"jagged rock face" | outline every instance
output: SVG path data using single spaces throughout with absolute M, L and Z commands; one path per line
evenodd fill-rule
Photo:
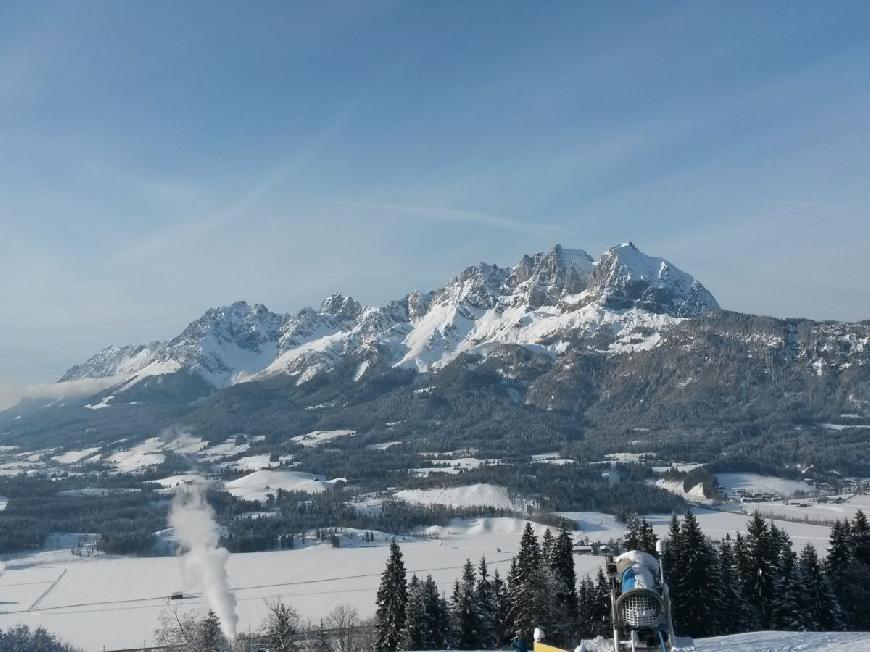
M 189 350 L 192 357 L 196 356 L 203 341 L 210 338 L 220 342 L 232 343 L 243 349 L 257 352 L 264 345 L 275 341 L 282 323 L 282 317 L 271 312 L 261 304 L 250 306 L 245 302 L 235 302 L 231 306 L 210 309 L 200 318 L 189 324 L 179 336 L 170 341 L 169 348 L 183 347 Z
M 477 265 L 466 268 L 461 275 L 453 279 L 443 288 L 435 292 L 432 301 L 444 305 L 452 305 L 485 310 L 494 306 L 497 302 L 500 295 L 500 291 L 506 277 L 506 270 L 490 264 L 481 263 Z
M 143 358 L 149 360 L 153 358 L 153 350 L 162 344 L 159 342 L 155 342 L 150 345 L 110 346 L 104 349 L 83 363 L 72 367 L 59 378 L 57 382 L 63 382 L 85 378 L 100 378 L 120 375 L 128 371 L 139 369 L 138 365 L 133 364 L 136 359 Z
M 320 312 L 333 315 L 340 319 L 347 320 L 357 319 L 362 310 L 361 304 L 350 297 L 345 297 L 341 294 L 335 293 L 323 301 Z
M 649 257 L 642 253 L 630 242 L 606 251 L 596 265 L 592 275 L 590 301 L 603 301 L 606 306 L 616 309 L 624 309 L 636 307 L 652 312 L 672 315 L 676 317 L 697 317 L 705 312 L 720 308 L 715 299 L 699 282 L 664 259 Z
M 547 305 L 558 305 L 563 296 L 578 294 L 587 288 L 594 269 L 594 260 L 584 250 L 567 250 L 558 245 L 550 252 L 525 256 L 511 271 L 504 288 L 511 296 L 511 305 L 527 304 L 531 309 Z
M 260 304 L 235 303 L 227 307 L 210 309 L 171 341 L 144 346 L 108 347 L 83 364 L 70 369 L 60 380 L 119 376 L 133 383 L 145 377 L 185 370 L 199 374 L 216 387 L 278 374 L 291 374 L 303 382 L 348 360 L 360 365 L 358 374 L 363 374 L 370 363 L 429 371 L 441 368 L 463 352 L 487 354 L 504 344 L 536 347 L 553 357 L 575 347 L 622 351 L 654 347 L 662 331 L 683 319 L 718 309 L 716 301 L 700 283 L 663 259 L 646 256 L 630 243 L 609 249 L 596 261 L 584 251 L 557 246 L 550 251 L 526 256 L 510 269 L 483 263 L 465 269 L 441 288 L 427 293 L 416 291 L 380 307 L 365 307 L 350 297 L 336 293 L 326 298 L 318 310 L 306 308 L 294 315 L 272 313 Z

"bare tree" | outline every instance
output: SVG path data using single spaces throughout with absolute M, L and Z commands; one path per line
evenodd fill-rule
M 334 652 L 357 652 L 364 649 L 360 644 L 360 631 L 362 621 L 357 610 L 349 605 L 337 605 L 325 618 L 326 627 L 334 633 L 333 646 Z
M 207 617 L 203 619 L 198 618 L 194 612 L 181 613 L 176 604 L 160 613 L 159 618 L 159 625 L 154 635 L 156 644 L 160 646 L 164 646 L 173 652 L 227 652 L 233 649 L 233 644 L 226 639 L 220 630 L 219 621 L 214 613 L 210 611 Z
M 159 624 L 154 635 L 157 645 L 166 647 L 175 652 L 195 649 L 197 621 L 192 613 L 180 613 L 176 604 L 170 608 L 164 609 L 159 615 Z

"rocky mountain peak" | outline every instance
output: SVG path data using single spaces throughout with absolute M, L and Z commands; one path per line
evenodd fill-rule
M 262 343 L 276 338 L 282 321 L 282 316 L 271 312 L 262 304 L 251 305 L 244 301 L 238 301 L 230 305 L 209 309 L 198 319 L 190 323 L 179 336 L 170 341 L 169 345 L 185 343 L 200 342 L 208 336 L 223 341 L 233 342 L 243 348 L 254 349 Z
M 507 276 L 507 271 L 495 265 L 482 262 L 476 265 L 468 267 L 458 276 L 454 278 L 443 288 L 435 293 L 433 300 L 438 303 L 460 305 L 485 310 L 494 306 L 497 302 L 500 295 L 501 288 Z
M 719 306 L 715 299 L 703 285 L 665 259 L 646 255 L 630 241 L 607 250 L 597 262 L 592 276 L 591 287 L 593 297 L 613 309 L 638 307 L 652 312 L 680 317 L 694 317 L 711 310 L 717 310 Z
M 534 308 L 546 305 L 556 305 L 563 296 L 581 292 L 587 287 L 589 279 L 594 268 L 594 261 L 588 253 L 580 249 L 566 249 L 557 244 L 551 251 L 525 255 L 519 263 L 513 267 L 505 283 L 504 289 L 505 293 L 511 295 L 510 304 L 515 305 L 525 303 Z
M 351 297 L 346 297 L 339 293 L 334 293 L 322 301 L 320 312 L 328 314 L 344 319 L 352 320 L 357 318 L 360 314 L 362 310 L 362 305 Z

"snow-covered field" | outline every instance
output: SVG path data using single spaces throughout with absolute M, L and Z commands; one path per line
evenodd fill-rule
M 196 587 L 185 586 L 180 561 L 171 557 L 141 558 L 77 558 L 65 553 L 43 553 L 7 562 L 7 567 L 0 575 L 0 590 L 4 604 L 0 619 L 0 629 L 19 623 L 43 626 L 89 652 L 117 648 L 133 648 L 151 640 L 160 613 L 168 604 L 167 595 L 181 589 L 192 594 L 180 606 L 202 612 L 206 609 Z M 241 631 L 260 626 L 266 612 L 265 601 L 279 598 L 291 604 L 305 617 L 320 617 L 339 604 L 350 604 L 366 616 L 373 614 L 377 586 L 389 551 L 380 538 L 375 545 L 335 549 L 327 545 L 287 551 L 230 555 L 228 565 L 229 579 L 238 603 Z M 456 520 L 451 526 L 428 532 L 441 538 L 400 541 L 409 573 L 430 574 L 447 592 L 454 579 L 459 576 L 466 557 L 476 561 L 482 554 L 504 577 L 511 557 L 516 553 L 523 521 L 508 518 Z M 602 557 L 582 557 L 577 559 L 579 574 L 597 572 Z
M 717 481 L 722 488 L 729 493 L 733 493 L 739 491 L 744 493 L 773 494 L 788 497 L 793 495 L 797 492 L 813 492 L 813 487 L 804 481 L 797 481 L 751 473 L 717 473 L 716 477 Z
M 184 609 L 205 610 L 197 587 L 185 585 L 179 560 L 171 557 L 137 558 L 77 558 L 62 550 L 8 560 L 0 576 L 0 594 L 4 603 L 0 619 L 0 629 L 19 623 L 43 626 L 89 651 L 139 646 L 151 640 L 160 613 L 168 604 L 167 595 L 181 589 L 192 596 L 180 602 Z M 364 545 L 360 542 L 337 549 L 325 544 L 287 551 L 230 555 L 228 566 L 230 582 L 238 602 L 241 631 L 260 626 L 265 612 L 264 601 L 279 598 L 294 605 L 304 617 L 321 617 L 338 604 L 351 604 L 364 615 L 372 614 L 376 589 L 387 556 L 386 539 L 380 535 L 374 545 Z M 511 518 L 457 519 L 447 526 L 433 526 L 420 533 L 422 538 L 400 541 L 409 572 L 430 573 L 445 591 L 459 574 L 466 557 L 476 561 L 483 554 L 503 575 L 517 548 L 524 520 Z M 844 634 L 824 635 L 833 647 L 800 647 L 808 642 L 800 633 L 770 634 L 769 642 L 758 634 L 701 641 L 697 648 L 700 652 L 716 650 L 794 652 L 801 650 L 862 650 L 870 634 L 859 640 Z M 625 527 L 612 516 L 596 512 L 569 512 L 563 514 L 578 524 L 577 539 L 606 540 L 623 536 Z M 464 505 L 493 503 L 495 499 L 509 499 L 504 489 L 493 485 L 469 485 L 455 495 L 422 494 L 418 499 L 433 502 L 437 499 Z M 747 516 L 698 508 L 696 514 L 704 532 L 715 539 L 745 529 Z M 823 552 L 829 532 L 827 527 L 797 523 L 779 522 L 790 534 L 797 548 L 809 542 Z M 603 557 L 577 556 L 578 575 L 594 574 L 603 562 Z M 646 516 L 660 536 L 667 532 L 669 515 Z M 260 471 L 274 481 L 274 474 L 286 471 Z M 258 492 L 258 488 L 246 486 L 245 491 Z M 539 535 L 545 528 L 537 525 Z
M 747 514 L 757 510 L 761 515 L 792 520 L 806 520 L 816 522 L 832 522 L 836 520 L 852 519 L 859 509 L 870 513 L 870 495 L 854 495 L 840 503 L 832 502 L 819 502 L 814 500 L 782 502 L 769 502 L 747 503 L 728 507 L 729 510 L 742 511 Z
M 592 540 L 605 541 L 622 537 L 625 532 L 625 525 L 618 522 L 614 516 L 595 512 L 560 512 L 561 515 L 578 523 L 580 538 L 587 536 Z M 723 539 L 728 533 L 733 538 L 737 532 L 745 532 L 748 516 L 741 514 L 696 507 L 693 511 L 704 533 L 712 539 Z M 777 521 L 777 525 L 785 530 L 790 534 L 794 547 L 798 550 L 809 542 L 824 556 L 831 528 L 823 525 Z M 659 537 L 667 537 L 670 515 L 645 515 Z

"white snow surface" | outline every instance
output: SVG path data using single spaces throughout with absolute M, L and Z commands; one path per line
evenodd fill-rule
M 747 493 L 768 493 L 788 497 L 800 491 L 809 492 L 813 490 L 812 486 L 805 482 L 785 479 L 772 476 L 768 476 L 752 473 L 717 473 L 715 476 L 719 485 L 729 493 L 740 491 Z
M 343 429 L 342 430 L 320 431 L 313 431 L 305 434 L 292 437 L 291 441 L 305 447 L 314 447 L 339 438 L 352 436 L 356 435 L 356 431 Z
M 395 497 L 408 503 L 426 505 L 442 505 L 455 507 L 490 506 L 503 509 L 520 510 L 525 508 L 525 501 L 510 498 L 506 488 L 496 485 L 484 483 L 454 487 L 429 489 L 409 489 L 396 492 Z
M 0 629 L 20 623 L 44 627 L 89 652 L 98 652 L 103 649 L 136 648 L 151 640 L 160 612 L 167 606 L 167 596 L 174 591 L 191 589 L 185 586 L 180 560 L 170 557 L 77 558 L 66 551 L 53 551 L 9 559 L 0 578 L 0 592 L 4 597 L 4 613 L 0 613 Z M 278 598 L 295 607 L 304 618 L 321 618 L 338 604 L 348 604 L 358 609 L 364 618 L 373 614 L 377 589 L 388 553 L 388 538 L 379 534 L 375 545 L 334 549 L 327 544 L 285 551 L 229 555 L 228 568 L 231 588 L 238 602 L 240 632 L 259 627 L 265 615 L 263 601 Z M 479 559 L 482 554 L 504 577 L 511 557 L 516 554 L 525 520 L 510 518 L 454 519 L 449 525 L 426 528 L 421 539 L 400 540 L 408 573 L 431 574 L 440 587 L 449 587 L 460 574 L 466 558 Z M 698 640 L 696 649 L 701 652 L 811 652 L 841 652 L 869 649 L 870 634 L 834 633 L 758 632 L 728 637 Z M 624 534 L 625 527 L 612 516 L 594 512 L 574 512 L 565 514 L 582 526 L 577 536 L 603 541 Z M 746 516 L 699 509 L 696 514 L 706 534 L 716 538 L 745 528 Z M 810 539 L 824 549 L 830 528 L 781 522 L 799 548 Z M 603 563 L 603 557 L 576 556 L 577 575 L 594 574 Z M 203 615 L 208 606 L 194 591 L 182 606 Z M 660 537 L 667 532 L 669 515 L 647 515 Z M 540 537 L 545 527 L 532 524 Z
M 747 514 L 757 511 L 764 516 L 795 520 L 831 523 L 836 520 L 853 519 L 857 511 L 861 510 L 866 513 L 870 507 L 870 495 L 856 495 L 848 497 L 844 497 L 843 502 L 836 502 L 832 497 L 823 502 L 816 499 L 794 500 L 786 502 L 755 502 L 744 504 L 729 505 L 726 509 Z
M 856 652 L 870 650 L 870 633 L 862 632 L 795 632 L 761 631 L 695 640 L 695 652 Z
M 52 460 L 64 465 L 75 464 L 80 462 L 97 454 L 101 449 L 98 447 L 68 451 L 60 455 L 52 457 Z
M 268 495 L 275 495 L 280 488 L 286 491 L 302 491 L 310 493 L 321 493 L 330 484 L 320 477 L 312 474 L 292 471 L 263 469 L 225 483 L 225 490 L 237 497 L 248 500 L 265 501 Z
M 18 624 L 39 625 L 89 652 L 98 652 L 103 649 L 140 648 L 144 642 L 151 644 L 161 611 L 166 609 L 170 593 L 183 590 L 191 596 L 178 606 L 204 615 L 208 606 L 200 595 L 185 584 L 181 561 L 173 557 L 76 558 L 66 550 L 9 560 L 0 580 L 0 591 L 6 604 L 0 616 L 0 629 Z M 297 609 L 303 618 L 322 618 L 338 604 L 354 606 L 364 618 L 373 615 L 377 590 L 389 550 L 389 536 L 378 534 L 375 544 L 335 549 L 326 544 L 282 551 L 230 555 L 227 566 L 231 589 L 237 600 L 240 632 L 259 628 L 266 614 L 264 602 L 279 599 Z M 458 519 L 438 533 L 429 533 L 429 538 L 399 538 L 408 574 L 432 575 L 440 587 L 449 587 L 461 574 L 466 558 L 477 560 L 484 554 L 491 568 L 506 577 L 511 557 L 518 552 L 519 536 L 526 521 L 519 519 Z M 596 573 L 603 559 L 590 556 L 576 559 L 577 574 Z M 535 526 L 539 536 L 544 528 Z
M 163 452 L 164 442 L 157 437 L 151 437 L 127 450 L 117 452 L 109 456 L 108 460 L 121 472 L 133 472 L 161 464 L 166 459 Z
M 269 454 L 256 455 L 246 456 L 230 462 L 226 463 L 228 467 L 240 470 L 256 471 L 277 466 L 277 462 L 271 462 Z

